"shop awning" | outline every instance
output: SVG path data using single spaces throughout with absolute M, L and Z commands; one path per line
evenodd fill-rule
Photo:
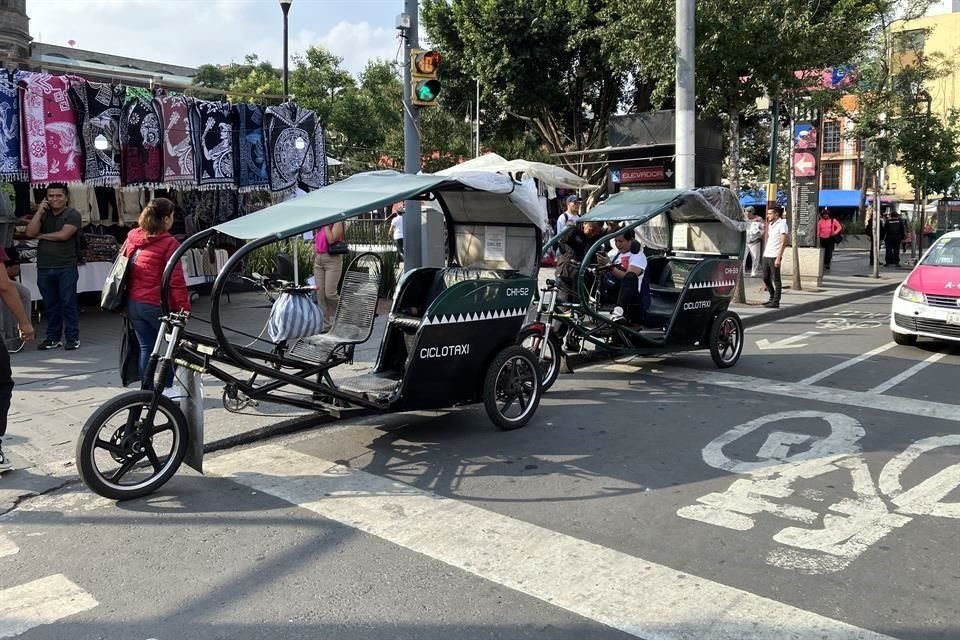
M 742 207 L 752 206 L 762 208 L 766 208 L 766 192 L 762 190 L 753 190 L 751 191 L 741 191 L 739 202 Z M 777 204 L 780 206 L 786 206 L 786 193 L 783 191 L 778 191 L 777 196 Z
M 818 207 L 823 208 L 855 208 L 859 207 L 860 197 L 860 190 L 820 190 Z
M 407 199 L 411 199 L 431 193 L 443 200 L 454 222 L 484 224 L 507 224 L 528 223 L 542 228 L 543 222 L 536 205 L 535 192 L 533 200 L 509 177 L 493 173 L 475 173 L 452 177 L 433 175 L 409 175 L 389 170 L 355 174 L 347 179 L 214 227 L 217 232 L 243 240 L 274 236 L 279 239 L 302 233 Z

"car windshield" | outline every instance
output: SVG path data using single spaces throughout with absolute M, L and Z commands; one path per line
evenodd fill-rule
M 941 266 L 960 267 L 960 238 L 945 238 L 938 241 L 924 258 L 921 264 L 928 266 Z

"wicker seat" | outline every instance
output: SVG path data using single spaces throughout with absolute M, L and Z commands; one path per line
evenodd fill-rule
M 351 262 L 343 278 L 337 310 L 329 333 L 300 338 L 288 352 L 288 356 L 299 360 L 317 364 L 324 364 L 334 359 L 351 359 L 354 345 L 365 343 L 372 334 L 381 284 L 383 267 L 382 259 L 371 253 L 363 253 Z

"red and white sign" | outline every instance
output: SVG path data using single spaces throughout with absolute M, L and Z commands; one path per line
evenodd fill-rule
M 667 180 L 668 176 L 664 166 L 652 166 L 648 167 L 623 168 L 621 171 L 621 183 L 636 183 L 663 182 Z
M 815 177 L 816 173 L 816 158 L 812 153 L 800 152 L 794 152 L 794 177 Z

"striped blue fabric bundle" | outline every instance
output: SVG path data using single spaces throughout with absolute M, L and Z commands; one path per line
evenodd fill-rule
M 273 342 L 288 341 L 315 335 L 321 333 L 323 326 L 323 312 L 307 293 L 283 293 L 273 305 L 268 323 L 268 334 Z

